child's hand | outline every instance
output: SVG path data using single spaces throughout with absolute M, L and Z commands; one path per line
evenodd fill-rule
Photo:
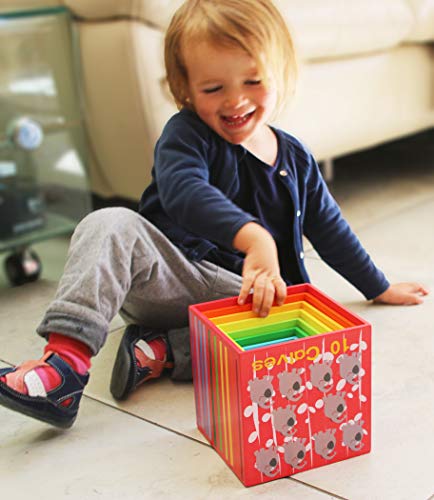
M 280 275 L 279 267 L 277 257 L 272 256 L 261 245 L 253 248 L 245 257 L 243 269 L 243 280 L 241 290 L 239 296 L 238 303 L 242 305 L 253 287 L 252 310 L 262 317 L 266 317 L 269 313 L 275 298 L 277 305 L 282 305 L 286 297 L 286 285 Z
M 282 305 L 286 297 L 286 285 L 283 279 L 281 278 L 276 244 L 270 234 L 261 226 L 255 223 L 248 223 L 239 230 L 234 240 L 234 246 L 246 255 L 244 260 L 242 276 L 243 280 L 241 289 L 238 300 L 239 305 L 244 303 L 252 288 L 253 288 L 253 293 L 252 310 L 262 317 L 266 317 L 269 313 L 275 298 L 277 305 Z
M 240 305 L 244 303 L 252 287 L 253 290 L 252 310 L 261 317 L 266 317 L 269 313 L 275 298 L 277 305 L 282 305 L 286 297 L 286 285 L 282 278 L 278 275 L 271 276 L 266 272 L 253 272 L 247 270 L 243 275 L 243 282 L 238 301 Z
M 414 305 L 423 303 L 422 296 L 429 294 L 429 290 L 424 286 L 418 283 L 398 283 L 392 285 L 384 292 L 374 299 L 374 303 L 379 303 L 397 305 Z

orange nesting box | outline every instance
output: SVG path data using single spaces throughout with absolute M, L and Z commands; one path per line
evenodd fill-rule
M 259 318 L 252 312 L 251 296 L 248 303 L 239 307 L 236 297 L 189 306 L 195 398 L 198 428 L 244 484 L 249 486 L 287 476 L 369 452 L 371 445 L 371 325 L 346 309 L 309 284 L 290 286 L 285 304 L 279 307 L 273 307 L 267 318 Z

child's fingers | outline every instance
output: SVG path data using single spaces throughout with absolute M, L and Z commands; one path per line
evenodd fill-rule
M 266 275 L 259 275 L 256 279 L 253 286 L 253 293 L 252 308 L 253 312 L 258 313 L 256 314 L 263 315 L 263 308 L 264 298 L 266 297 L 266 293 L 267 279 Z
M 415 305 L 422 304 L 424 301 L 422 297 L 429 294 L 429 289 L 422 285 L 418 283 L 409 283 L 408 290 L 404 300 L 404 304 L 409 305 Z
M 276 303 L 279 306 L 283 304 L 286 298 L 287 294 L 287 288 L 286 284 L 283 279 L 279 276 L 277 277 L 272 278 L 272 281 L 275 287 L 275 291 Z
M 399 290 L 410 293 L 418 293 L 424 295 L 430 294 L 430 290 L 424 285 L 420 283 L 414 282 L 403 282 L 392 286 L 391 288 L 398 290 Z
M 242 306 L 245 302 L 249 294 L 255 279 L 255 275 L 253 274 L 248 276 L 244 276 L 243 279 L 241 288 L 238 299 L 238 304 Z
M 421 304 L 424 302 L 420 295 L 415 293 L 411 293 L 410 295 L 409 293 L 402 303 L 405 305 L 416 305 Z
M 415 298 L 415 300 L 414 304 L 421 304 L 425 301 L 420 297 L 422 296 L 418 295 Z
M 256 313 L 263 317 L 268 315 L 275 300 L 277 305 L 281 305 L 284 303 L 287 293 L 286 284 L 280 276 L 270 277 L 264 274 L 253 274 L 243 277 L 242 287 L 241 288 L 238 299 L 238 304 L 240 305 L 244 304 L 253 286 L 253 291 L 252 310 Z
M 282 305 L 286 297 L 286 285 L 280 276 L 268 277 L 270 276 L 259 276 L 255 282 L 254 287 L 253 310 L 258 313 L 262 318 L 269 314 L 274 302 L 278 305 Z
M 420 293 L 423 295 L 428 295 L 430 292 L 430 290 L 425 286 L 421 284 L 417 283 L 414 284 L 415 288 L 415 292 Z
M 257 278 L 254 285 L 253 306 L 253 311 L 257 313 L 260 317 L 265 317 L 268 315 L 273 304 L 275 292 L 275 288 L 269 277 L 265 276 L 260 276 L 262 277 Z

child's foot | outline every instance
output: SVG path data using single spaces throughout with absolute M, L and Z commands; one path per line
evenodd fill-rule
M 39 361 L 28 361 L 14 368 L 0 369 L 0 404 L 8 408 L 26 415 L 59 427 L 66 428 L 71 427 L 76 418 L 83 390 L 89 379 L 89 374 L 81 375 L 73 370 L 69 364 L 56 354 L 52 352 L 47 352 Z
M 166 339 L 162 336 L 155 335 L 155 332 L 138 325 L 129 325 L 125 330 L 117 354 L 112 373 L 110 388 L 112 395 L 117 399 L 126 399 L 129 394 L 139 385 L 152 378 L 157 378 L 161 376 L 163 370 L 169 368 L 173 368 L 173 363 L 168 360 L 168 347 Z M 153 337 L 152 341 L 144 339 Z

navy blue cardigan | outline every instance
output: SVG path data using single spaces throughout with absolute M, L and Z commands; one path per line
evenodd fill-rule
M 156 145 L 151 183 L 142 196 L 138 211 L 163 232 L 192 262 L 205 259 L 208 252 L 218 246 L 231 250 L 234 237 L 241 227 L 251 221 L 258 222 L 254 217 L 237 206 L 233 201 L 239 189 L 238 163 L 244 152 L 244 147 L 228 143 L 203 122 L 193 111 L 182 110 L 168 121 Z M 306 283 L 309 279 L 304 263 L 302 240 L 303 233 L 324 261 L 356 287 L 369 300 L 387 290 L 389 284 L 383 273 L 377 268 L 342 215 L 339 207 L 331 195 L 310 152 L 294 137 L 278 129 L 274 129 L 279 138 L 283 169 L 282 178 L 286 184 L 294 205 L 292 225 L 293 229 L 293 238 L 300 274 Z

